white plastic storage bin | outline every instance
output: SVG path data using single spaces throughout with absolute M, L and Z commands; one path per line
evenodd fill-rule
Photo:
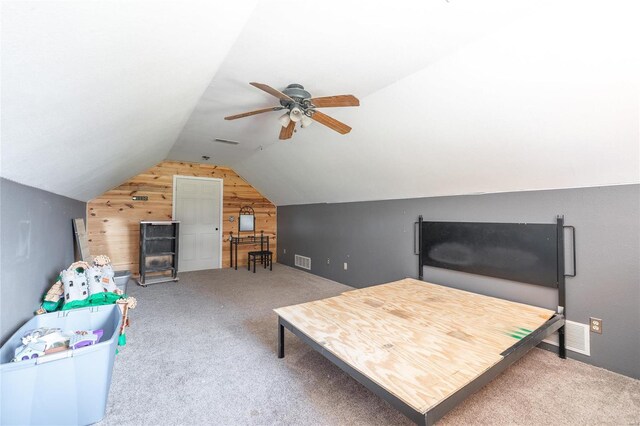
M 114 280 L 115 283 L 118 288 L 119 289 L 126 293 L 127 289 L 127 284 L 131 277 L 131 273 L 128 269 L 123 271 L 115 271 Z
M 113 364 L 117 348 L 119 331 L 122 319 L 121 312 L 117 305 L 106 305 L 51 313 L 36 316 L 21 327 L 0 349 L 0 381 L 1 385 L 0 408 L 0 424 L 5 425 L 55 425 L 86 425 L 100 421 L 105 415 L 108 394 L 111 382 Z M 21 338 L 26 332 L 41 327 L 59 328 L 63 330 L 90 330 L 103 329 L 104 335 L 98 344 L 77 349 L 72 349 L 24 361 L 10 362 L 14 355 L 15 348 L 21 345 Z

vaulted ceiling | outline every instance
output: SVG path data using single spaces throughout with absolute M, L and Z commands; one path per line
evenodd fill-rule
M 200 161 L 205 154 L 211 163 L 231 166 L 276 204 L 333 202 L 635 183 L 640 182 L 639 34 L 635 1 L 498 1 L 448 0 L 379 2 L 266 0 L 223 2 L 200 1 L 2 2 L 2 177 L 86 201 L 164 159 Z M 291 83 L 300 83 L 315 96 L 352 93 L 362 101 L 359 108 L 331 108 L 322 111 L 354 127 L 350 134 L 341 135 L 317 123 L 299 131 L 288 141 L 279 141 L 278 111 L 233 121 L 222 120 L 227 115 L 277 105 L 277 99 L 248 85 L 252 80 L 281 89 Z M 215 143 L 214 138 L 237 140 L 239 145 Z

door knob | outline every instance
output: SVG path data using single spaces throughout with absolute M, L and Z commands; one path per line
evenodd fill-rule
M 218 231 L 218 228 L 215 228 L 216 231 Z

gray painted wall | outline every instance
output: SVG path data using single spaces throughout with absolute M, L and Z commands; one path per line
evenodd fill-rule
M 565 223 L 577 228 L 577 277 L 567 279 L 567 315 L 569 320 L 587 324 L 589 316 L 603 318 L 603 335 L 591 334 L 591 357 L 570 352 L 570 356 L 632 377 L 640 378 L 640 185 L 620 186 L 395 200 L 348 203 L 278 206 L 278 262 L 293 266 L 294 254 L 312 257 L 312 273 L 355 287 L 361 287 L 417 276 L 417 256 L 413 255 L 413 223 L 421 213 L 426 220 L 553 223 L 557 214 L 565 214 Z M 552 289 L 442 269 L 424 267 L 424 280 L 466 290 L 554 309 L 557 305 L 557 292 Z M 348 262 L 348 270 L 343 270 L 343 262 Z
M 71 218 L 85 217 L 86 203 L 23 185 L 4 179 L 0 179 L 0 322 L 0 342 L 4 342 L 13 332 L 34 315 L 40 304 L 43 295 L 55 279 L 60 271 L 74 261 L 74 242 Z

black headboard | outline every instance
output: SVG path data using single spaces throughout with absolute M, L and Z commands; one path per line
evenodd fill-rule
M 555 224 L 492 223 L 454 222 L 432 222 L 424 221 L 422 225 L 422 253 L 423 265 L 449 269 L 556 288 L 558 284 L 557 269 L 557 232 Z
M 564 276 L 575 276 L 575 228 L 564 225 L 564 217 L 558 216 L 555 223 L 546 224 L 530 223 L 437 222 L 424 221 L 420 215 L 418 222 L 419 279 L 423 279 L 423 266 L 430 266 L 489 276 L 554 288 L 558 288 L 560 296 L 559 305 L 564 308 Z M 572 228 L 574 257 L 572 275 L 565 274 L 564 255 L 564 228 Z

